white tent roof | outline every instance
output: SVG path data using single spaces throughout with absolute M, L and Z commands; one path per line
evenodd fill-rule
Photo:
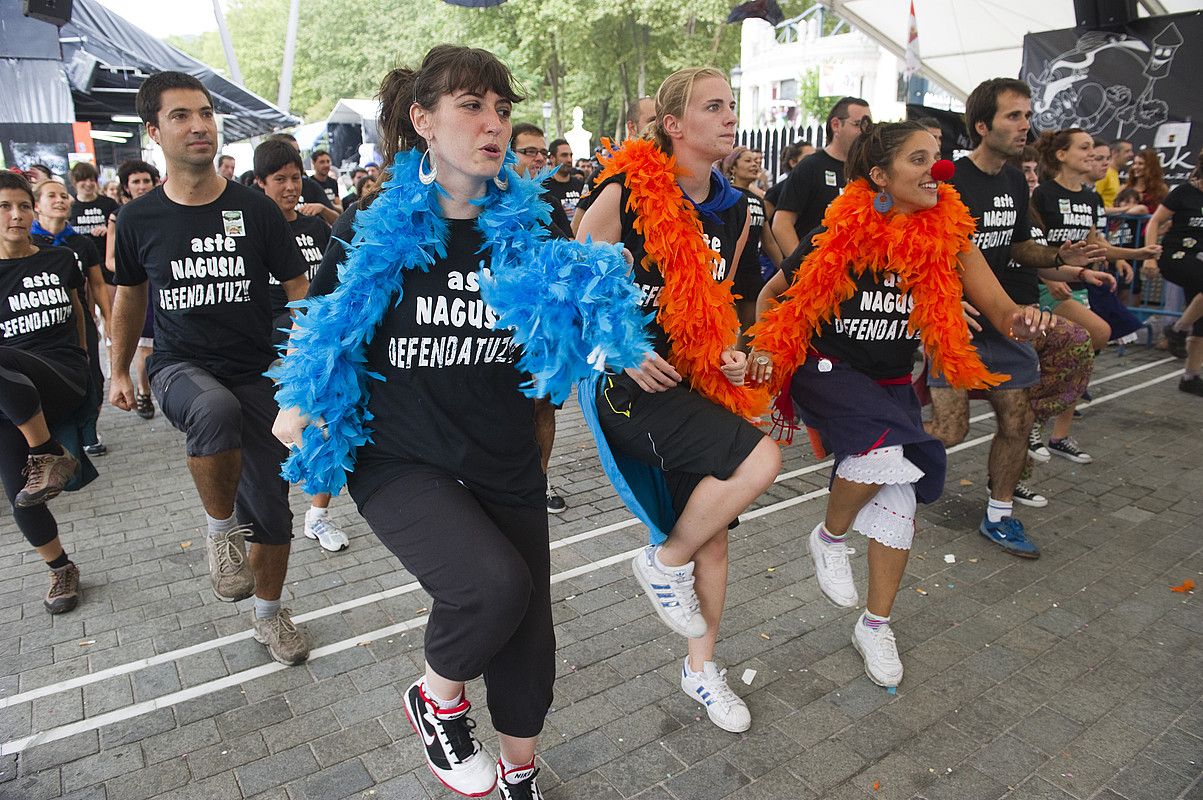
M 1075 20 L 1072 0 L 914 0 L 921 60 L 921 73 L 963 100 L 983 80 L 1000 76 L 1017 77 L 1021 68 L 1023 38 L 1024 34 L 1074 27 Z M 903 57 L 907 43 L 910 0 L 823 0 L 830 9 L 899 57 Z M 1200 0 L 1139 0 L 1139 10 L 1142 16 L 1200 10 Z
M 359 124 L 364 120 L 375 121 L 379 113 L 379 102 L 371 99 L 343 98 L 338 101 L 326 120 L 326 124 L 344 123 L 349 124 Z

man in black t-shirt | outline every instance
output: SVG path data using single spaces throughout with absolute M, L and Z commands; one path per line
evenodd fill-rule
M 337 210 L 328 198 L 325 190 L 313 179 L 306 175 L 302 175 L 302 182 L 301 193 L 302 203 L 297 207 L 297 211 L 308 216 L 319 215 L 327 224 L 332 226 L 341 212 Z M 286 142 L 300 155 L 299 143 L 291 133 L 273 133 L 267 140 L 277 140 Z
M 232 603 L 255 594 L 254 635 L 278 662 L 294 665 L 308 658 L 309 641 L 280 603 L 293 531 L 287 484 L 278 473 L 287 452 L 270 432 L 277 410 L 272 383 L 263 374 L 276 356 L 271 341 L 270 276 L 282 282 L 289 299 L 302 299 L 308 288 L 304 263 L 280 210 L 264 194 L 223 179 L 214 169 L 217 134 L 213 102 L 203 83 L 182 72 L 161 72 L 144 80 L 135 102 L 149 134 L 162 148 L 171 180 L 124 207 L 117 224 L 116 271 L 118 290 L 114 315 L 110 398 L 117 407 L 130 411 L 136 400 L 129 369 L 150 296 L 155 313 L 155 350 L 148 363 L 152 387 L 164 416 L 186 435 L 187 463 L 205 510 L 211 585 L 218 599 Z M 243 539 L 254 542 L 248 559 Z
M 845 184 L 844 163 L 851 145 L 859 137 L 861 121 L 871 116 L 868 101 L 852 97 L 844 97 L 835 104 L 829 113 L 826 124 L 827 144 L 825 148 L 800 161 L 791 173 L 781 191 L 772 222 L 772 231 L 783 253 L 792 253 L 797 247 L 802 236 L 814 228 L 820 225 L 828 205 L 841 193 Z
M 99 252 L 103 255 L 106 251 L 107 226 L 110 215 L 117 210 L 117 204 L 113 199 L 99 193 L 98 182 L 98 172 L 95 166 L 87 162 L 79 162 L 71 168 L 70 173 L 76 194 L 68 220 L 69 225 L 79 234 L 91 236 Z
M 549 147 L 551 165 L 559 168 L 547 183 L 548 194 L 559 203 L 570 222 L 574 217 L 585 186 L 584 182 L 575 172 L 572 166 L 572 151 L 566 140 L 556 139 Z
M 331 205 L 340 213 L 343 209 L 340 197 L 340 187 L 337 179 L 331 174 L 332 160 L 330 154 L 326 151 L 321 149 L 312 151 L 311 158 L 313 166 L 313 172 L 312 181 L 322 188 Z
M 1005 162 L 1022 152 L 1030 125 L 1031 101 L 1027 85 L 1015 79 L 998 78 L 984 82 L 975 89 L 966 103 L 967 127 L 976 149 L 958 161 L 952 182 L 977 223 L 973 240 L 1006 292 L 1018 304 L 1038 303 L 1036 268 L 1051 277 L 1068 273 L 1079 279 L 1104 275 L 1084 269 L 1096 252 L 1083 243 L 1056 249 L 1031 240 L 1026 181 L 1020 171 Z M 966 304 L 975 347 L 988 370 L 1011 375 L 1010 380 L 993 388 L 988 396 L 996 416 L 997 429 L 988 458 L 989 502 L 979 532 L 1010 552 L 1031 557 L 1039 551 L 1017 546 L 1027 538 L 1022 523 L 1013 516 L 1013 502 L 1042 507 L 1048 501 L 1020 482 L 1027 458 L 1027 437 L 1034 421 L 1028 391 L 1040 383 L 1039 357 L 1032 345 L 1014 340 L 995 329 Z M 950 387 L 941 375 L 929 374 L 933 415 L 927 431 L 950 447 L 962 441 L 969 431 L 968 392 Z M 1064 263 L 1080 267 L 1063 268 Z

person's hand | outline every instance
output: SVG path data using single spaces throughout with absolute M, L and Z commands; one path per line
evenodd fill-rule
M 668 390 L 676 386 L 683 379 L 674 367 L 655 352 L 648 352 L 645 356 L 644 360 L 638 368 L 627 368 L 624 372 L 633 379 L 640 388 L 647 392 L 659 392 Z
M 319 203 L 304 203 L 297 206 L 295 210 L 299 213 L 308 216 L 320 215 L 325 206 Z
M 1010 334 L 1012 338 L 1020 340 L 1029 340 L 1044 334 L 1058 323 L 1052 312 L 1035 306 L 1020 306 L 1012 313 L 1010 323 Z
M 1160 257 L 1162 253 L 1162 246 L 1158 244 L 1156 245 L 1148 245 L 1136 249 L 1136 257 L 1139 259 L 1156 259 Z
M 731 384 L 739 386 L 744 384 L 748 361 L 746 354 L 738 350 L 724 350 L 721 356 L 721 369 Z
M 1051 296 L 1058 301 L 1063 301 L 1071 299 L 1072 293 L 1067 283 L 1059 281 L 1044 281 Z
M 747 358 L 747 365 L 746 378 L 747 382 L 754 386 L 765 384 L 770 381 L 773 369 L 772 360 L 768 354 L 753 348 Z
M 1058 249 L 1062 262 L 1070 266 L 1085 266 L 1106 259 L 1106 247 L 1100 243 L 1080 240 L 1062 243 Z
M 272 425 L 272 434 L 287 447 L 301 448 L 305 428 L 312 424 L 317 427 L 326 435 L 325 424 L 321 419 L 311 420 L 296 407 L 292 407 L 285 409 L 281 409 Z
M 1122 280 L 1129 283 L 1133 280 L 1133 268 L 1129 262 L 1121 259 L 1116 262 L 1116 267 Z
M 1110 291 L 1115 292 L 1117 285 L 1116 277 L 1109 273 L 1096 270 L 1084 270 L 1081 274 L 1081 280 L 1090 285 L 1107 288 Z M 1127 275 L 1125 279 L 1131 281 L 1131 267 L 1129 266 Z M 1126 263 L 1121 261 L 1119 264 L 1123 265 Z
M 975 318 L 980 316 L 980 311 L 967 301 L 962 300 L 961 304 L 963 309 L 964 318 L 970 330 L 970 337 L 972 340 L 974 331 L 981 332 L 982 328 L 980 324 Z
M 110 377 L 109 399 L 111 404 L 117 408 L 126 411 L 134 410 L 136 403 L 135 390 L 129 372 L 121 373 L 113 371 Z
M 1156 259 L 1147 259 L 1142 262 L 1141 273 L 1142 277 L 1146 279 L 1151 279 L 1156 278 L 1159 274 L 1159 267 Z

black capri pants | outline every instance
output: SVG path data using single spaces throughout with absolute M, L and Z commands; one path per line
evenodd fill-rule
M 431 596 L 432 603 L 425 635 L 425 659 L 438 675 L 453 681 L 467 681 L 483 675 L 487 686 L 487 703 L 495 730 L 522 739 L 539 735 L 553 698 L 555 640 L 550 599 L 550 561 L 548 523 L 545 508 L 503 505 L 482 498 L 445 471 L 425 465 L 413 465 L 375 491 L 359 509 L 375 534 Z
M 57 524 L 46 503 L 24 509 L 15 507 L 12 502 L 27 482 L 22 472 L 28 457 L 28 444 L 17 426 L 30 420 L 40 409 L 50 425 L 72 413 L 82 402 L 87 381 L 87 360 L 83 353 L 65 354 L 61 360 L 47 354 L 0 346 L 0 476 L 18 528 L 32 546 L 38 547 L 53 541 L 58 535 Z

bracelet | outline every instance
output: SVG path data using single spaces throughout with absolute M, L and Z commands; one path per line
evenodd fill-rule
M 1055 255 L 1054 263 L 1053 267 L 1058 268 L 1066 264 L 1059 250 L 1058 250 Z
M 1083 266 L 1084 267 L 1079 267 L 1079 272 L 1077 277 L 1077 281 L 1082 282 L 1084 273 L 1087 271 L 1087 267 Z

